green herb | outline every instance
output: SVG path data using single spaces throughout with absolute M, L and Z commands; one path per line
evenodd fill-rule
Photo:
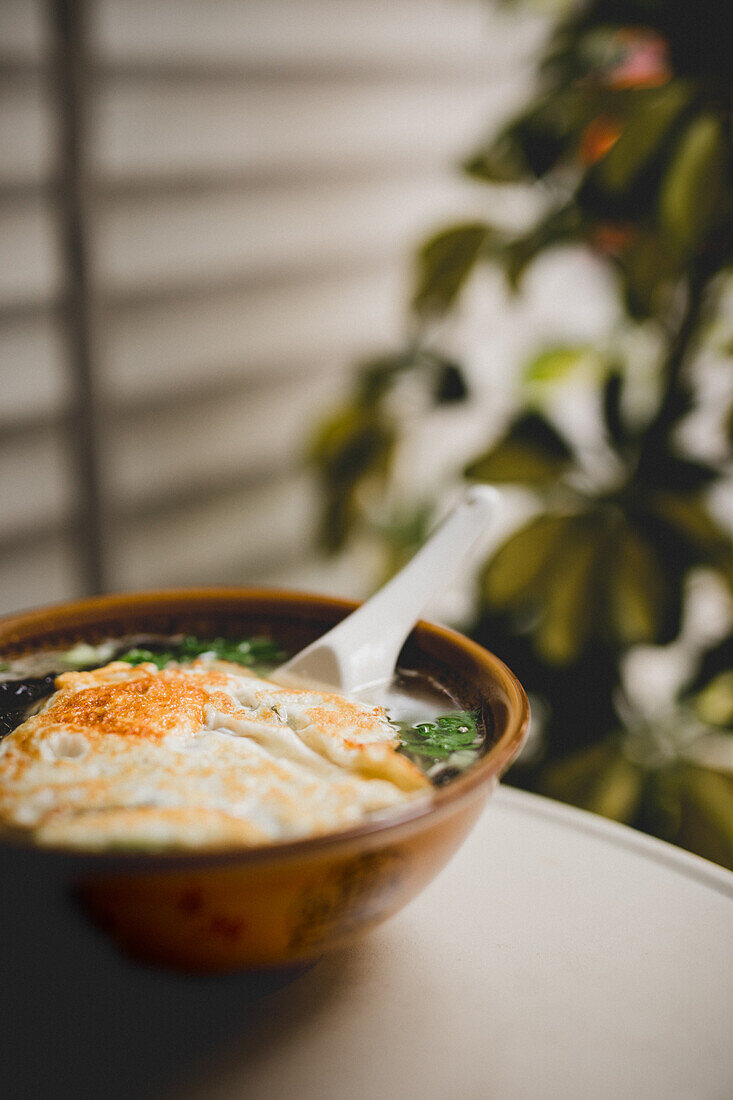
M 206 654 L 227 661 L 249 667 L 272 665 L 277 664 L 285 658 L 285 654 L 275 642 L 268 638 L 256 637 L 237 642 L 222 638 L 203 640 L 188 635 L 180 644 L 173 645 L 168 649 L 154 651 L 148 648 L 136 647 L 121 655 L 118 659 L 134 665 L 150 661 L 160 670 L 172 661 L 186 662 Z
M 452 753 L 477 746 L 480 736 L 477 723 L 478 712 L 457 711 L 437 717 L 434 723 L 423 722 L 412 725 L 400 724 L 400 734 L 401 748 L 411 754 L 436 760 L 447 759 Z
M 9 670 L 10 666 L 7 662 L 0 662 L 0 671 L 3 672 Z
M 142 648 L 134 648 L 119 656 L 118 660 L 134 665 L 138 665 L 144 663 L 154 663 L 158 669 L 162 669 L 171 661 L 178 659 L 176 654 L 172 651 L 166 651 L 154 652 L 148 649 Z

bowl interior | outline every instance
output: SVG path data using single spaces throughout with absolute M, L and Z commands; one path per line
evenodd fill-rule
M 99 597 L 35 610 L 0 620 L 0 656 L 14 658 L 32 650 L 63 648 L 82 640 L 92 642 L 136 633 L 173 634 L 184 632 L 204 637 L 270 635 L 292 654 L 321 635 L 358 605 L 351 601 L 281 590 L 229 588 L 154 592 Z M 420 622 L 403 647 L 399 667 L 429 676 L 451 695 L 460 708 L 481 710 L 488 736 L 485 752 L 466 772 L 434 792 L 431 809 L 454 800 L 482 783 L 500 776 L 520 749 L 528 722 L 527 698 L 517 680 L 498 658 L 465 637 L 443 627 Z M 255 858 L 258 851 L 289 850 L 301 845 L 328 842 L 330 836 L 247 850 L 247 858 Z M 349 832 L 380 829 L 377 820 Z M 416 816 L 413 808 L 406 816 Z

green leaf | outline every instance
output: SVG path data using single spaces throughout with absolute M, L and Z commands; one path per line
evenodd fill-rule
M 695 710 L 700 719 L 708 724 L 733 729 L 733 667 L 716 675 L 709 682 L 699 693 L 695 700 Z
M 703 553 L 686 539 L 675 526 L 654 511 L 649 500 L 645 499 L 640 506 L 629 505 L 628 520 L 635 530 L 651 548 L 659 564 L 665 591 L 665 598 L 660 610 L 663 616 L 657 628 L 656 644 L 668 644 L 676 639 L 681 628 L 683 586 L 687 572 L 699 564 Z
M 540 790 L 551 797 L 572 803 L 590 811 L 627 824 L 633 821 L 643 793 L 643 774 L 640 768 L 626 758 L 617 739 L 613 737 L 574 754 L 545 769 L 540 782 Z
M 620 752 L 599 774 L 591 792 L 584 803 L 586 809 L 603 816 L 624 823 L 632 822 L 642 795 L 643 783 L 643 772 Z
M 683 770 L 680 782 L 681 810 L 681 820 L 676 842 L 704 857 L 733 869 L 733 779 L 708 769 L 688 766 Z
M 575 370 L 581 363 L 590 361 L 594 354 L 594 349 L 586 345 L 581 346 L 560 346 L 544 350 L 530 361 L 525 369 L 524 379 L 527 383 L 550 383 L 559 381 L 565 378 Z
M 664 617 L 665 585 L 662 565 L 647 543 L 624 524 L 617 532 L 609 564 L 608 587 L 608 613 L 613 636 L 623 646 L 658 642 Z
M 505 127 L 498 136 L 474 153 L 464 165 L 465 170 L 474 177 L 494 183 L 515 183 L 531 178 L 541 178 L 574 153 L 578 134 L 597 112 L 595 97 L 587 86 L 583 87 L 574 82 L 557 88 L 540 98 Z
M 691 101 L 691 91 L 687 85 L 678 80 L 668 84 L 643 100 L 627 120 L 621 135 L 608 152 L 598 163 L 595 172 L 598 185 L 607 192 L 618 193 L 628 190 L 639 175 L 660 152 L 660 148 L 671 128 Z
M 673 254 L 663 234 L 650 232 L 642 229 L 626 250 L 620 263 L 622 282 L 626 306 L 632 318 L 642 320 L 665 313 L 669 306 L 672 295 L 684 275 L 679 256 Z
M 542 794 L 583 807 L 590 796 L 599 774 L 617 758 L 619 747 L 615 739 L 606 739 L 566 756 L 543 769 L 539 785 Z
M 601 528 L 587 517 L 577 517 L 572 524 L 566 525 L 561 553 L 556 553 L 544 578 L 544 612 L 535 633 L 535 645 L 541 656 L 551 664 L 569 664 L 579 657 L 596 628 L 598 582 L 596 571 L 602 537 Z
M 351 405 L 334 414 L 323 423 L 311 447 L 311 459 L 328 482 L 340 484 L 353 482 L 370 470 L 384 462 L 394 442 L 394 432 L 388 425 L 376 419 L 373 410 Z
M 699 564 L 713 564 L 719 560 L 727 560 L 733 553 L 728 535 L 712 516 L 703 502 L 690 496 L 683 496 L 670 492 L 657 492 L 650 503 L 650 509 L 678 530 L 690 544 L 702 551 L 704 556 L 699 560 Z
M 702 242 L 719 217 L 723 207 L 727 164 L 726 139 L 721 120 L 714 114 L 703 114 L 690 124 L 681 139 L 662 184 L 659 196 L 659 217 L 661 226 L 683 254 L 689 254 Z
M 439 352 L 421 346 L 411 346 L 404 350 L 365 361 L 361 365 L 358 379 L 356 400 L 350 408 L 356 411 L 357 418 L 366 419 L 373 417 L 375 407 L 390 391 L 401 376 L 411 373 L 426 375 L 435 404 L 445 404 L 466 399 L 468 391 L 463 374 L 459 365 Z
M 424 245 L 419 253 L 416 286 L 413 298 L 413 308 L 420 314 L 442 314 L 452 306 L 483 251 L 495 236 L 495 232 L 488 224 L 475 222 L 452 227 L 437 234 Z
M 537 597 L 536 584 L 561 543 L 565 527 L 569 520 L 565 517 L 553 515 L 543 515 L 536 518 L 510 537 L 496 552 L 484 568 L 480 582 L 483 598 L 491 606 L 498 608 L 518 607 Z
M 472 462 L 465 471 L 467 478 L 490 482 L 523 484 L 538 488 L 546 488 L 563 476 L 572 466 L 572 452 L 556 431 L 542 418 L 534 414 L 529 414 L 514 422 L 502 440 L 489 451 Z
M 654 216 L 660 179 L 676 131 L 682 126 L 689 91 L 675 82 L 631 100 L 632 106 L 620 136 L 605 155 L 589 168 L 576 193 L 577 206 L 596 224 L 627 222 L 639 227 L 646 224 Z
M 704 721 L 714 725 L 733 727 L 733 632 L 729 634 L 705 652 L 698 671 L 686 694 L 692 697 L 694 707 L 700 718 Z
M 176 660 L 176 655 L 172 649 L 160 651 L 153 651 L 143 647 L 135 647 L 116 658 L 119 660 L 134 666 L 145 663 L 152 663 L 159 669 L 163 669 L 171 661 Z
M 212 654 L 218 659 L 249 667 L 275 664 L 285 659 L 285 653 L 270 637 L 257 636 L 237 641 L 220 637 L 202 640 L 194 636 L 186 636 L 179 649 L 179 660 L 189 660 L 205 654 Z
M 646 499 L 643 509 L 634 509 L 634 524 L 652 541 L 670 579 L 675 578 L 677 586 L 681 588 L 684 577 L 689 570 L 696 567 L 708 567 L 718 572 L 733 590 L 733 546 L 729 535 L 712 516 L 701 498 L 658 491 Z
M 452 753 L 476 746 L 480 743 L 477 713 L 461 710 L 437 717 L 433 723 L 400 724 L 400 739 L 401 747 L 410 754 L 437 760 L 448 758 Z
M 360 416 L 364 416 L 364 410 L 370 409 L 388 393 L 398 377 L 410 371 L 418 369 L 425 365 L 425 359 L 418 349 L 412 347 L 395 353 L 379 356 L 361 363 L 357 386 L 357 396 L 355 404 L 359 411 Z
M 385 477 L 396 441 L 396 429 L 390 422 L 380 416 L 379 408 L 354 404 L 338 410 L 323 422 L 311 446 L 310 459 L 318 474 L 321 482 L 324 500 L 319 523 L 319 542 L 327 552 L 333 553 L 342 548 L 356 525 L 358 513 L 355 503 L 357 489 L 369 478 Z
M 512 134 L 504 132 L 492 142 L 474 153 L 462 163 L 464 171 L 473 178 L 492 183 L 521 183 L 531 174 L 521 149 Z
M 191 661 L 205 654 L 212 654 L 215 658 L 249 667 L 263 667 L 272 666 L 284 660 L 286 654 L 272 639 L 265 637 L 257 637 L 236 641 L 218 637 L 214 639 L 203 640 L 193 636 L 187 636 L 181 642 L 163 650 L 153 650 L 143 647 L 132 648 L 116 659 L 130 664 L 153 663 L 159 669 L 165 668 L 170 661 L 185 662 Z
M 344 487 L 327 490 L 322 508 L 318 529 L 318 541 L 321 548 L 328 554 L 334 554 L 344 547 L 358 522 L 358 518 L 354 498 L 354 484 Z

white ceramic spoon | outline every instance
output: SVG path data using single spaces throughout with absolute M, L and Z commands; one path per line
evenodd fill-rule
M 273 678 L 283 682 L 305 680 L 325 685 L 346 693 L 352 693 L 391 681 L 401 648 L 424 608 L 436 591 L 444 588 L 465 563 L 496 512 L 500 494 L 489 486 L 477 485 L 468 489 L 454 508 L 403 569 L 372 597 L 323 636 L 312 643 L 278 669 Z

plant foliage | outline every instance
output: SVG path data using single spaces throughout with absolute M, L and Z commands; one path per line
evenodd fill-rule
M 683 430 L 698 401 L 695 360 L 721 318 L 721 297 L 733 260 L 733 78 L 728 49 L 725 0 L 702 0 L 693 10 L 680 0 L 592 0 L 577 7 L 555 27 L 538 65 L 538 94 L 503 129 L 470 153 L 463 167 L 473 179 L 491 186 L 541 186 L 546 206 L 536 223 L 516 234 L 479 219 L 443 228 L 418 250 L 412 302 L 415 334 L 407 350 L 362 365 L 352 400 L 323 426 L 312 452 L 324 488 L 323 542 L 333 550 L 370 527 L 369 495 L 387 488 L 403 428 L 403 413 L 394 395 L 407 377 L 420 384 L 429 404 L 439 404 L 467 397 L 461 366 L 438 347 L 439 322 L 456 309 L 466 286 L 481 266 L 499 267 L 514 292 L 537 257 L 558 245 L 583 244 L 614 271 L 627 329 L 653 330 L 661 349 L 656 404 L 642 417 L 628 408 L 635 361 L 600 348 L 555 347 L 542 350 L 524 372 L 524 402 L 498 440 L 493 437 L 464 470 L 470 479 L 523 488 L 536 500 L 537 512 L 502 544 L 481 571 L 473 634 L 504 656 L 537 700 L 544 719 L 539 752 L 511 772 L 512 780 L 641 827 L 733 866 L 733 774 L 689 746 L 712 735 L 728 739 L 727 760 L 733 751 L 733 640 L 729 636 L 703 656 L 696 681 L 680 692 L 676 710 L 653 723 L 631 720 L 621 704 L 623 660 L 634 646 L 671 644 L 680 634 L 689 577 L 701 568 L 733 588 L 733 552 L 730 533 L 710 507 L 711 494 L 730 475 L 733 407 L 721 408 L 718 429 L 728 448 L 715 462 L 691 453 Z M 583 457 L 536 399 L 537 387 L 551 387 L 581 370 L 596 384 L 602 415 L 598 442 L 606 457 L 604 476 L 589 476 Z M 721 371 L 730 370 L 731 338 L 717 347 Z M 405 522 L 402 550 L 426 528 Z

